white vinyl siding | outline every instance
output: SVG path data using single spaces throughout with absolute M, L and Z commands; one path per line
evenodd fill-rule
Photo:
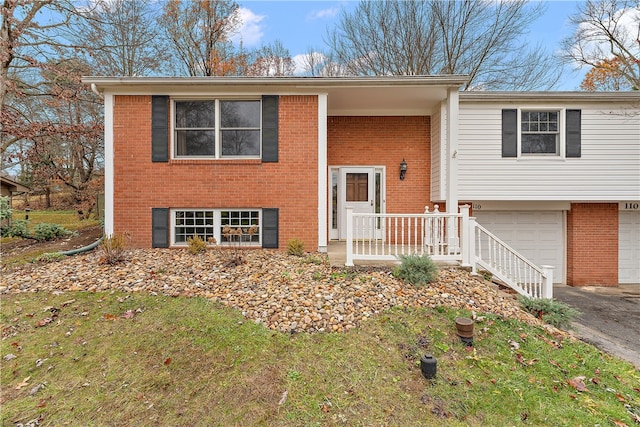
M 640 284 L 640 211 L 621 211 L 619 214 L 619 283 L 628 284 Z
M 525 257 L 538 266 L 549 265 L 554 266 L 554 283 L 563 283 L 565 275 L 565 252 L 563 216 L 562 211 L 474 211 L 473 214 L 479 223 Z
M 640 189 L 640 115 L 637 108 L 621 109 L 620 104 L 602 104 L 536 103 L 498 102 L 472 102 L 461 99 L 459 123 L 459 175 L 458 188 L 460 200 L 531 200 L 612 201 L 637 199 Z M 503 108 L 562 110 L 582 109 L 581 158 L 527 156 L 526 158 L 503 158 L 501 154 L 501 113 Z

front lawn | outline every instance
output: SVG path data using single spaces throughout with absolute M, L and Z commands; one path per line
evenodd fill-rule
M 198 297 L 171 297 L 113 291 L 104 293 L 70 292 L 54 294 L 43 292 L 2 295 L 0 352 L 2 365 L 1 424 L 9 426 L 36 420 L 39 425 L 220 425 L 310 426 L 341 425 L 357 426 L 494 425 L 633 425 L 640 420 L 640 373 L 630 365 L 562 334 L 550 334 L 545 329 L 488 315 L 475 325 L 474 347 L 465 347 L 455 333 L 454 317 L 472 314 L 463 310 L 396 308 L 371 317 L 357 328 L 344 333 L 278 333 L 243 317 L 239 311 Z M 421 377 L 419 357 L 430 352 L 437 358 L 437 377 L 430 381 Z

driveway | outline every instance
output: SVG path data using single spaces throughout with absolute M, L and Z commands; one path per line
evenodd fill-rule
M 579 310 L 582 314 L 576 318 L 574 325 L 577 335 L 583 340 L 592 344 L 605 352 L 615 355 L 634 364 L 636 368 L 640 369 L 640 285 L 621 285 L 617 288 L 592 286 L 578 287 L 572 287 L 564 285 L 554 285 L 554 298 Z

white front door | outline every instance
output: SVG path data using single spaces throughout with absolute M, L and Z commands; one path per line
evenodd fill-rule
M 338 197 L 338 206 L 341 217 L 341 221 L 339 221 L 339 238 L 342 239 L 346 238 L 346 210 L 348 207 L 352 208 L 354 213 L 372 213 L 376 212 L 375 179 L 375 168 L 369 167 L 346 167 L 340 169 L 340 189 Z

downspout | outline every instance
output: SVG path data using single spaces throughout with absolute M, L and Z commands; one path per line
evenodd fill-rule
M 104 238 L 104 237 L 105 236 L 101 237 L 96 241 L 89 245 L 79 248 L 67 251 L 63 251 L 55 253 L 57 255 L 66 256 L 70 256 L 90 251 L 94 249 L 99 246 L 102 242 Z
M 91 83 L 90 88 L 91 86 L 91 90 L 101 99 L 104 99 L 104 97 L 102 93 L 98 90 L 96 85 L 95 83 Z

